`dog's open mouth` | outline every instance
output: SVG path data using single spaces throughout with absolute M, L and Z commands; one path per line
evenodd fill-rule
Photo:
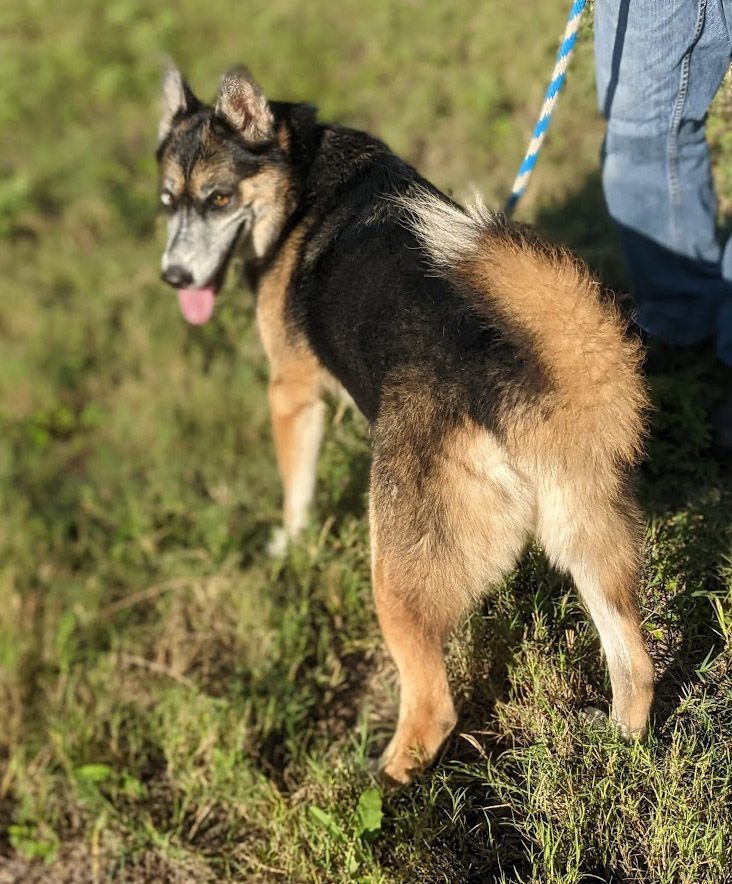
M 209 321 L 214 311 L 216 294 L 223 286 L 231 259 L 247 225 L 245 220 L 240 226 L 217 271 L 209 283 L 199 288 L 191 289 L 178 289 L 178 299 L 181 312 L 186 321 L 193 325 L 202 325 Z

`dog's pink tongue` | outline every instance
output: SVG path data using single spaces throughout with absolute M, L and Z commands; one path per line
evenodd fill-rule
M 184 317 L 190 324 L 201 325 L 205 323 L 211 318 L 214 308 L 215 292 L 213 286 L 209 286 L 199 289 L 178 289 L 179 306 Z

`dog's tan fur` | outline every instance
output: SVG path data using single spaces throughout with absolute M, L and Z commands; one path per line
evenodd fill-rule
M 441 403 L 413 378 L 406 381 L 400 395 L 386 403 L 378 426 L 371 489 L 371 515 L 374 544 L 374 582 L 380 623 L 400 671 L 403 695 L 398 729 L 385 757 L 387 775 L 405 783 L 434 752 L 452 717 L 439 647 L 467 606 L 514 565 L 529 535 L 538 537 L 554 565 L 571 573 L 600 633 L 613 684 L 613 718 L 628 738 L 644 735 L 653 691 L 653 666 L 642 641 L 635 593 L 641 552 L 640 516 L 625 490 L 627 469 L 640 454 L 647 399 L 638 370 L 638 347 L 625 337 L 617 309 L 600 298 L 599 286 L 578 262 L 562 250 L 535 244 L 529 236 L 508 237 L 491 229 L 491 219 L 467 215 L 425 195 L 409 202 L 412 221 L 434 262 L 498 303 L 507 320 L 526 327 L 555 381 L 544 402 L 529 409 L 519 403 L 503 413 L 504 442 L 469 421 L 444 443 L 434 472 L 426 479 L 409 456 L 431 424 L 430 415 Z M 461 227 L 460 249 L 454 248 L 444 231 Z
M 307 232 L 307 223 L 303 222 L 292 231 L 272 264 L 262 275 L 258 285 L 257 318 L 259 331 L 270 365 L 270 379 L 268 394 L 278 465 L 284 492 L 283 531 L 274 533 L 269 551 L 277 555 L 284 553 L 287 543 L 297 538 L 303 527 L 314 492 L 316 465 L 322 432 L 324 407 L 321 396 L 329 378 L 302 335 L 292 336 L 284 320 L 286 294 Z M 268 227 L 269 236 L 274 228 Z
M 242 180 L 238 186 L 243 201 L 251 206 L 254 213 L 254 221 L 251 238 L 254 255 L 261 257 L 267 254 L 282 230 L 288 213 L 292 210 L 293 198 L 291 191 L 291 182 L 286 172 L 282 169 L 265 167 L 261 172 Z
M 185 175 L 178 162 L 171 158 L 167 158 L 165 163 L 160 166 L 160 180 L 165 183 L 168 189 L 177 197 L 182 194 L 186 185 Z
M 472 289 L 483 293 L 509 322 L 518 324 L 529 334 L 545 367 L 555 380 L 555 392 L 543 419 L 538 423 L 536 410 L 517 423 L 515 414 L 509 415 L 506 428 L 518 447 L 525 447 L 527 433 L 534 434 L 536 448 L 576 470 L 589 458 L 588 467 L 609 462 L 633 463 L 641 453 L 645 427 L 643 418 L 648 407 L 647 393 L 638 369 L 641 361 L 640 343 L 625 335 L 625 326 L 616 307 L 603 297 L 600 285 L 583 264 L 563 248 L 537 242 L 527 231 L 496 229 L 495 218 L 478 203 L 464 212 L 431 195 L 424 193 L 405 201 L 415 229 L 436 266 L 469 283 Z M 598 479 L 614 481 L 615 471 L 603 471 Z M 582 452 L 566 445 L 569 438 L 583 444 Z M 473 303 L 480 310 L 480 300 Z
M 405 782 L 432 760 L 457 720 L 445 669 L 443 644 L 467 608 L 515 565 L 529 536 L 539 539 L 553 564 L 572 575 L 600 634 L 613 686 L 613 717 L 626 737 L 644 734 L 653 692 L 653 665 L 643 644 L 635 592 L 641 557 L 641 520 L 628 484 L 629 472 L 641 452 L 647 399 L 638 368 L 639 347 L 627 337 L 621 319 L 584 266 L 561 249 L 546 245 L 477 206 L 465 211 L 437 193 L 374 138 L 339 127 L 318 127 L 309 109 L 278 105 L 273 111 L 248 73 L 225 77 L 215 110 L 190 109 L 201 145 L 189 138 L 182 156 L 195 158 L 185 173 L 173 160 L 189 120 L 165 110 L 161 127 L 161 178 L 172 188 L 210 188 L 209 178 L 217 174 L 225 184 L 243 161 L 249 171 L 237 181 L 239 206 L 251 211 L 249 270 L 257 291 L 257 320 L 271 369 L 269 397 L 278 463 L 284 487 L 284 530 L 271 548 L 278 553 L 301 532 L 313 494 L 323 418 L 322 391 L 344 383 L 370 419 L 374 447 L 370 492 L 373 585 L 379 622 L 402 679 L 398 727 L 384 755 L 384 772 L 392 781 Z M 187 101 L 181 78 L 171 74 L 168 81 L 169 103 Z M 220 114 L 239 135 L 221 136 Z M 255 148 L 250 158 L 241 145 Z
M 556 566 L 571 573 L 600 633 L 610 671 L 614 698 L 613 716 L 623 733 L 632 738 L 644 734 L 653 690 L 653 667 L 641 637 L 635 594 L 640 558 L 640 518 L 624 491 L 626 469 L 640 455 L 646 397 L 638 371 L 638 347 L 624 335 L 618 311 L 601 297 L 599 287 L 583 266 L 563 250 L 536 244 L 528 235 L 509 237 L 491 230 L 490 221 L 477 215 L 454 218 L 455 225 L 474 224 L 479 230 L 459 232 L 463 250 L 456 254 L 445 235 L 445 211 L 460 212 L 439 202 L 437 220 L 429 196 L 410 203 L 413 222 L 437 268 L 444 266 L 497 303 L 508 321 L 525 327 L 554 381 L 543 406 L 528 408 L 520 403 L 502 413 L 503 441 L 468 420 L 443 443 L 430 476 L 423 475 L 420 435 L 428 434 L 442 403 L 420 377 L 405 375 L 385 399 L 376 427 L 370 503 L 375 601 L 382 631 L 399 670 L 402 690 L 398 729 L 384 755 L 384 772 L 391 781 L 406 782 L 433 757 L 456 721 L 445 672 L 443 644 L 468 606 L 515 565 L 529 536 L 537 536 Z M 289 279 L 300 258 L 307 224 L 298 226 L 259 285 L 258 319 L 272 368 L 270 396 L 275 442 L 285 491 L 285 531 L 291 539 L 301 530 L 315 484 L 302 477 L 313 476 L 322 420 L 319 398 L 327 377 L 304 339 L 293 339 L 283 316 Z
M 299 259 L 304 239 L 307 233 L 307 224 L 303 222 L 291 232 L 281 247 L 276 257 L 259 278 L 257 286 L 257 319 L 259 331 L 270 366 L 273 380 L 289 361 L 296 361 L 308 355 L 315 357 L 303 335 L 293 336 L 285 320 L 286 295 Z

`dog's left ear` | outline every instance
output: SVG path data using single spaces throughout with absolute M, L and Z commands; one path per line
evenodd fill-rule
M 246 67 L 238 66 L 227 73 L 222 79 L 215 109 L 216 113 L 225 118 L 247 143 L 254 144 L 261 144 L 271 140 L 274 133 L 274 119 L 267 101 L 260 87 L 254 80 Z
M 164 69 L 162 83 L 161 117 L 158 129 L 158 145 L 162 144 L 172 128 L 174 120 L 178 114 L 192 113 L 200 107 L 200 103 L 186 83 L 177 67 L 171 61 Z

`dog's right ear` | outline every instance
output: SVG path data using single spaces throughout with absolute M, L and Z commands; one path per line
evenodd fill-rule
M 274 127 L 274 119 L 268 103 L 261 89 L 245 66 L 237 65 L 228 72 L 222 79 L 215 109 L 216 113 L 226 119 L 245 141 L 252 145 L 265 143 L 273 137 Z
M 179 114 L 186 114 L 194 112 L 201 104 L 186 83 L 177 67 L 170 61 L 163 72 L 162 87 L 161 118 L 158 129 L 158 145 L 162 143 L 171 131 L 175 117 Z

